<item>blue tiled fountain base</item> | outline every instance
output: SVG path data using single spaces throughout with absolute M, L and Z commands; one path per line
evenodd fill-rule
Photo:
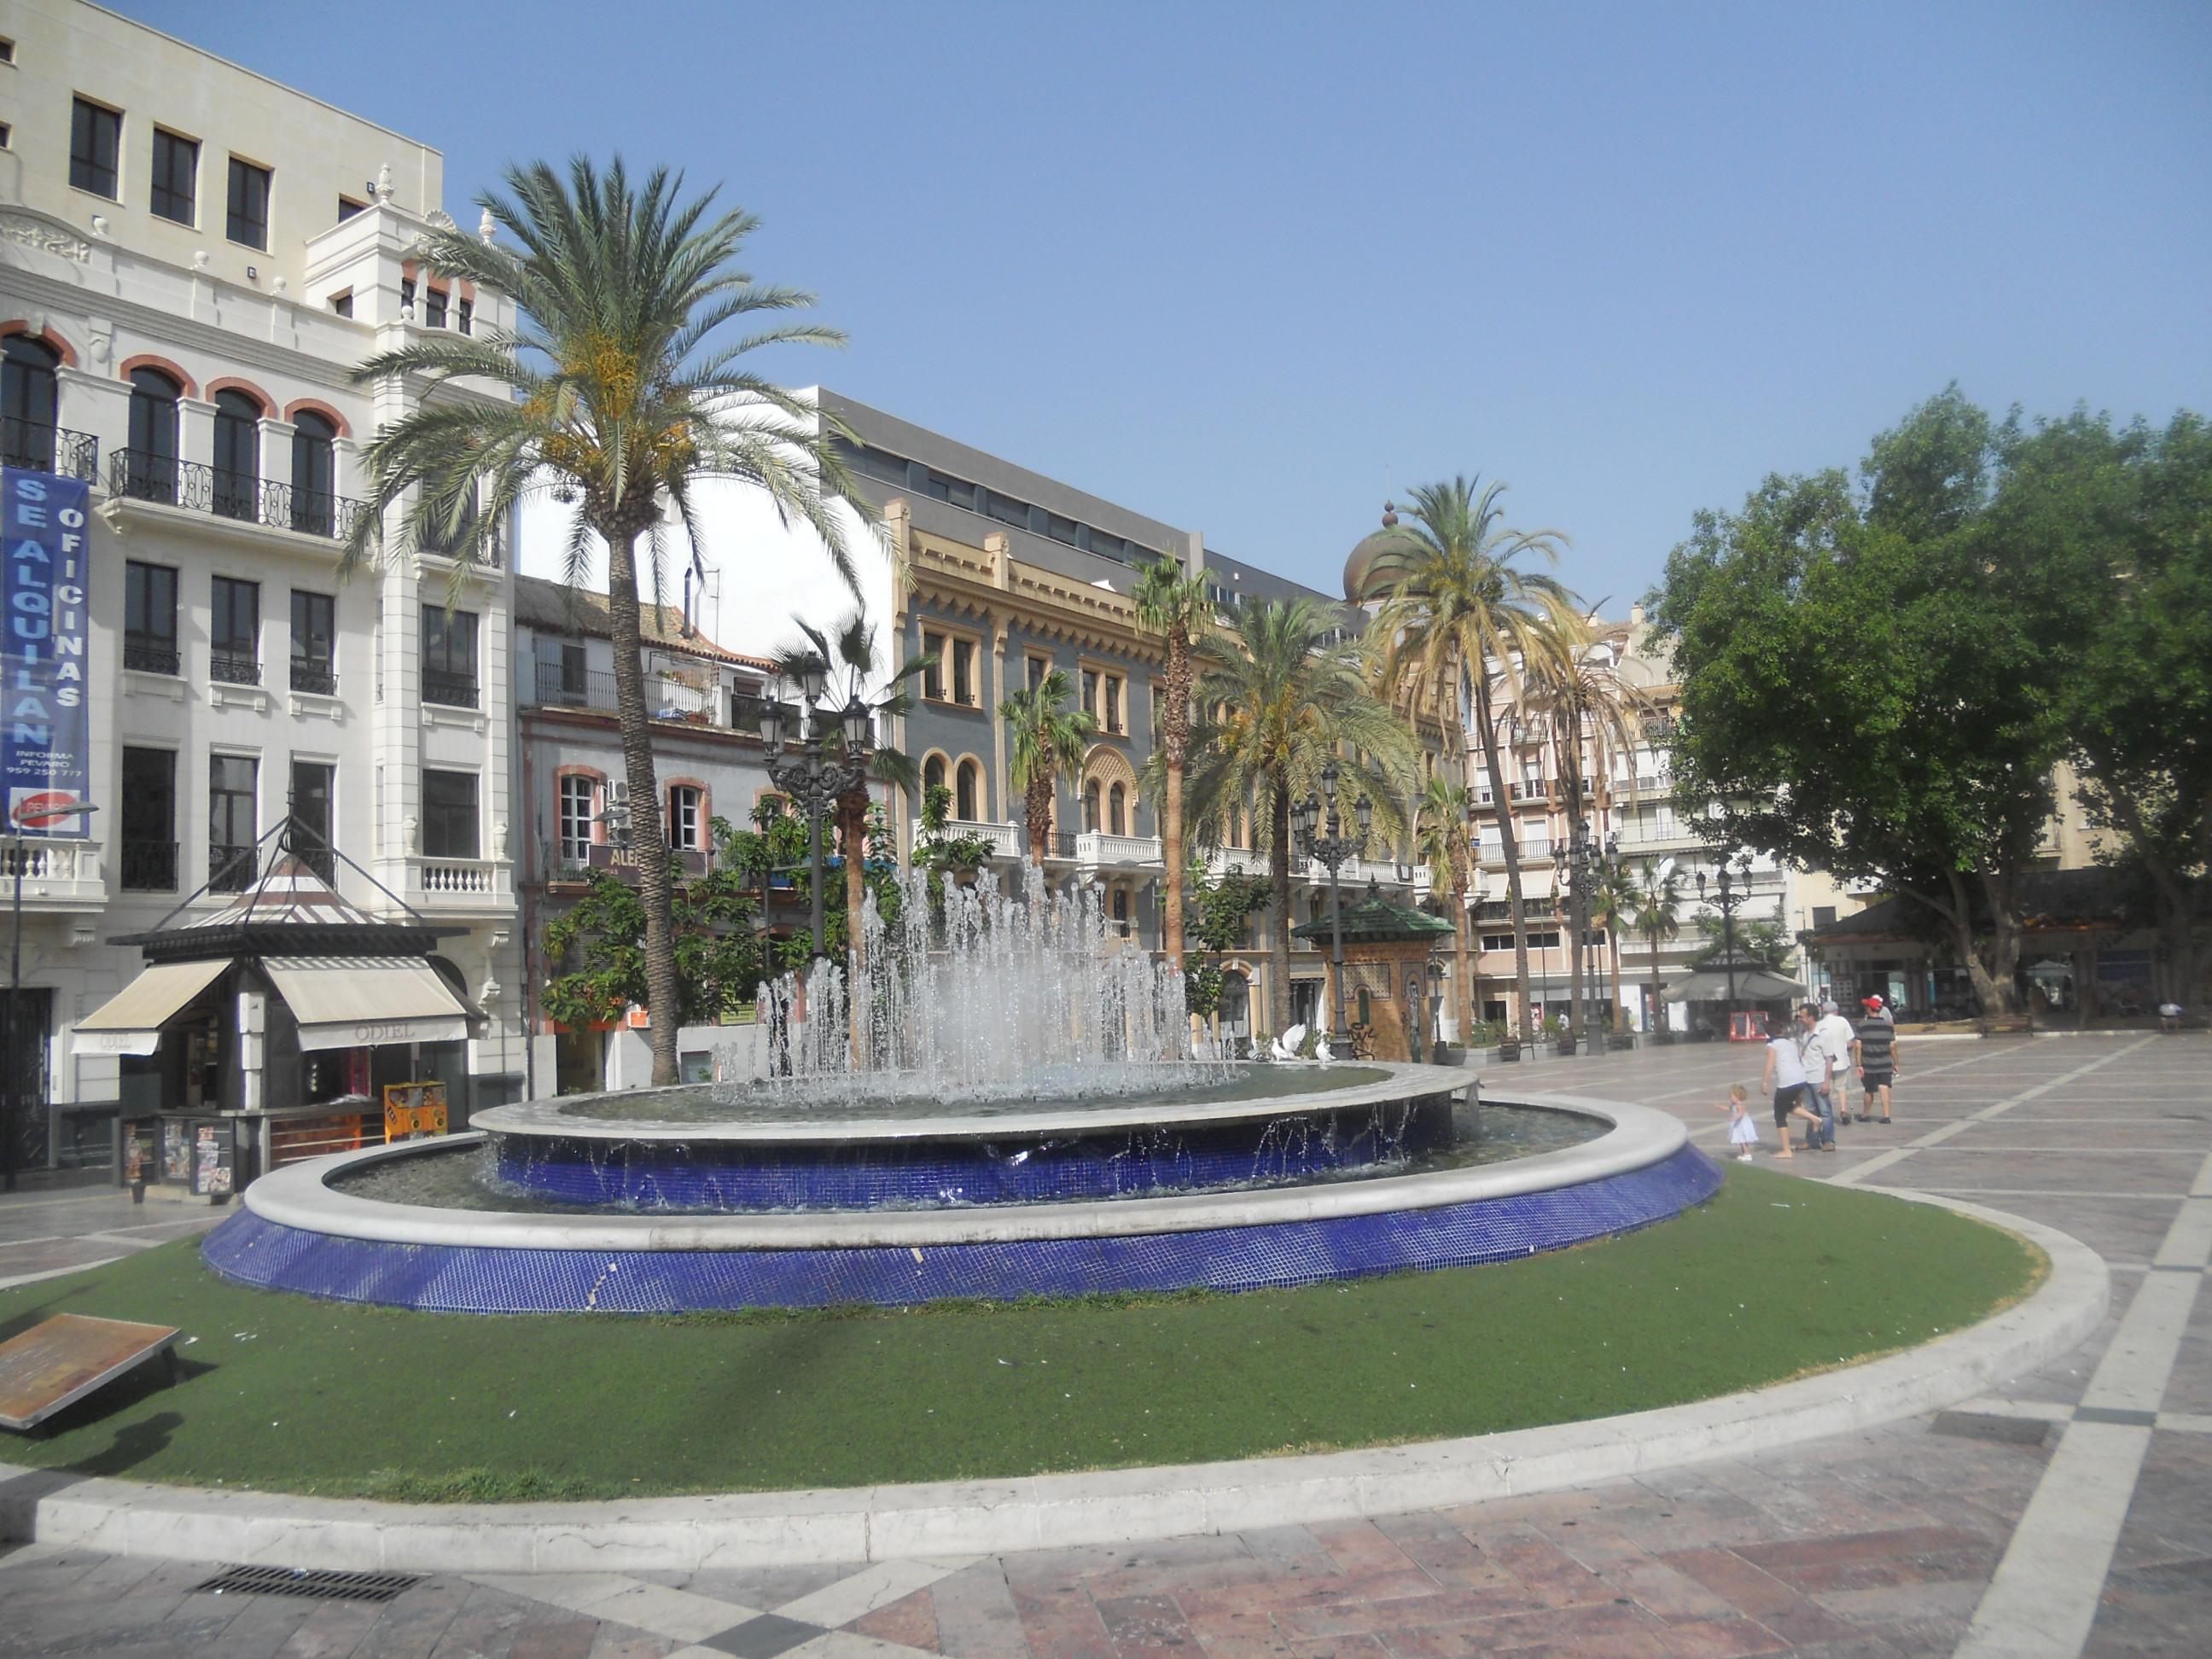
M 1439 1095 L 1331 1112 L 1296 1113 L 1209 1127 L 1182 1125 L 1101 1133 L 1013 1134 L 992 1139 L 911 1140 L 820 1144 L 714 1139 L 611 1141 L 547 1134 L 494 1133 L 500 1178 L 522 1191 L 563 1202 L 719 1212 L 1069 1201 L 1246 1184 L 1286 1184 L 1317 1175 L 1371 1165 L 1443 1143 L 1451 1138 L 1452 1097 Z
M 1371 1215 L 1152 1235 L 960 1244 L 912 1251 L 904 1247 L 773 1250 L 599 1251 L 397 1244 L 290 1229 L 242 1210 L 205 1239 L 203 1255 L 217 1273 L 240 1283 L 336 1299 L 432 1310 L 501 1313 L 604 1311 L 641 1314 L 863 1304 L 894 1306 L 953 1297 L 991 1299 L 1201 1288 L 1229 1291 L 1282 1287 L 1410 1269 L 1433 1269 L 1506 1261 L 1645 1226 L 1709 1198 L 1722 1183 L 1722 1169 L 1698 1149 L 1686 1146 L 1656 1164 L 1608 1178 L 1532 1194 Z

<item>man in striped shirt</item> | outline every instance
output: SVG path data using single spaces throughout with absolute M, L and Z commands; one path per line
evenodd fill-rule
M 1854 1056 L 1863 1095 L 1858 1121 L 1863 1124 L 1875 1121 L 1870 1112 L 1878 1094 L 1881 1103 L 1880 1124 L 1887 1125 L 1892 1121 L 1892 1087 L 1899 1073 L 1894 1023 L 1881 995 L 1876 994 L 1864 998 L 1863 1016 L 1856 1024 Z

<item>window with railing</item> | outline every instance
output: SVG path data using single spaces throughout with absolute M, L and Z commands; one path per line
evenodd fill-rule
M 292 609 L 290 686 L 293 690 L 327 696 L 335 694 L 334 653 L 335 649 L 334 598 L 330 595 L 295 589 L 291 597 Z
M 182 389 L 173 378 L 158 368 L 142 367 L 131 371 L 129 417 L 130 441 L 124 468 L 123 492 L 135 498 L 174 503 L 177 497 L 179 447 L 179 402 Z
M 561 862 L 565 866 L 580 866 L 588 864 L 597 811 L 597 781 L 586 775 L 568 774 L 559 778 L 556 809 Z
M 88 434 L 70 431 L 58 426 L 59 353 L 42 341 L 21 333 L 0 340 L 0 462 L 19 469 L 53 472 L 91 481 L 96 471 L 97 440 Z
M 179 673 L 180 663 L 178 645 L 178 571 L 173 568 L 127 560 L 124 667 L 132 671 L 172 676 Z
M 216 892 L 240 892 L 251 888 L 256 869 L 255 847 L 258 837 L 258 761 L 252 757 L 216 754 L 210 757 L 209 887 Z
M 478 706 L 477 660 L 477 616 L 468 611 L 448 611 L 441 605 L 426 604 L 422 610 L 422 700 L 427 703 L 471 708 Z
M 289 508 L 290 528 L 329 538 L 333 534 L 337 514 L 335 456 L 336 424 L 327 417 L 309 410 L 297 414 L 291 445 L 292 475 Z
M 216 392 L 215 441 L 211 510 L 220 516 L 258 522 L 262 515 L 258 453 L 261 405 L 249 394 L 232 387 Z
M 177 885 L 177 850 L 175 835 L 175 752 L 167 750 L 126 746 L 122 752 L 118 883 L 125 890 L 173 891 Z
M 258 583 L 218 575 L 210 579 L 210 679 L 230 684 L 258 684 L 259 679 L 258 653 Z

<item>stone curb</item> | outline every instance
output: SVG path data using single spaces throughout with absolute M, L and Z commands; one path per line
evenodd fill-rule
M 2070 1236 L 2017 1217 L 1929 1195 L 1900 1193 L 2003 1227 L 2041 1248 L 2051 1261 L 2049 1279 L 2029 1298 L 1977 1326 L 1907 1352 L 1830 1374 L 1674 1407 L 1545 1428 L 1361 1451 L 1009 1480 L 587 1504 L 505 1505 L 407 1505 L 163 1486 L 27 1470 L 0 1478 L 0 1540 L 47 1543 L 127 1555 L 357 1571 L 538 1572 L 678 1571 L 1005 1553 L 1384 1515 L 1586 1485 L 1850 1431 L 1948 1407 L 2053 1360 L 2093 1333 L 2108 1308 L 2109 1272 L 2100 1256 Z

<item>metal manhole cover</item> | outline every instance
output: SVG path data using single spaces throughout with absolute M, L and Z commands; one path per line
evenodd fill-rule
M 303 1598 L 388 1602 L 422 1581 L 420 1575 L 355 1572 L 260 1566 L 233 1566 L 193 1587 L 193 1593 L 279 1595 Z

